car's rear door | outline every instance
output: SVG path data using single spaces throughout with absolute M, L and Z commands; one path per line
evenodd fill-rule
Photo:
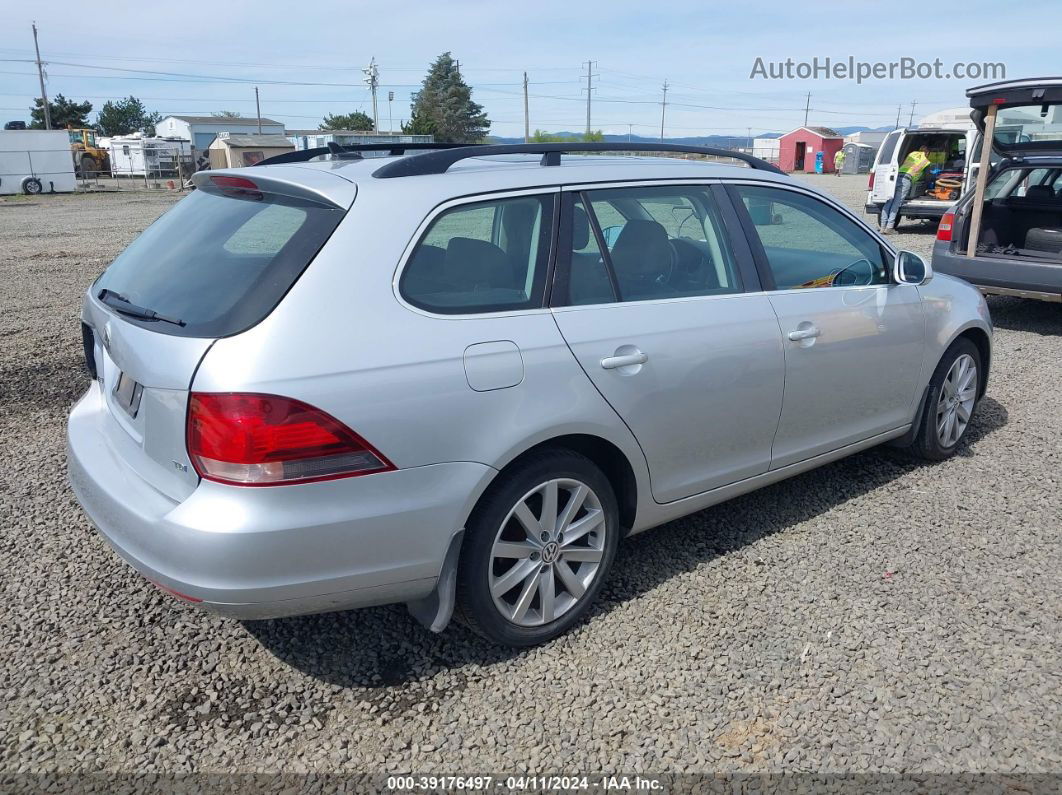
M 849 215 L 814 194 L 795 187 L 748 183 L 729 186 L 736 210 L 742 214 L 765 287 L 781 327 L 786 361 L 785 394 L 772 455 L 772 470 L 902 427 L 913 416 L 924 345 L 924 322 L 918 287 L 892 283 L 889 254 L 873 235 Z M 768 200 L 774 208 L 766 222 L 759 222 L 753 209 Z
M 629 427 L 644 451 L 649 467 L 653 496 L 659 503 L 680 499 L 767 471 L 782 398 L 784 362 L 778 325 L 768 298 L 761 292 L 745 240 L 729 236 L 739 223 L 720 188 L 702 184 L 567 189 L 551 305 L 558 327 L 587 376 Z

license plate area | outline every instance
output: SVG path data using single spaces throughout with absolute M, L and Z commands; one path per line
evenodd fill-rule
M 124 373 L 120 372 L 117 377 L 113 391 L 112 401 L 117 405 L 131 418 L 135 418 L 139 410 L 143 391 L 143 386 Z

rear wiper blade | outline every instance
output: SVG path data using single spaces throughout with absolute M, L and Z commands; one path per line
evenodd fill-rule
M 126 297 L 105 287 L 99 291 L 97 298 L 103 303 L 121 313 L 129 316 L 144 320 L 165 322 L 182 327 L 186 325 L 185 321 L 163 315 L 155 311 L 130 302 Z

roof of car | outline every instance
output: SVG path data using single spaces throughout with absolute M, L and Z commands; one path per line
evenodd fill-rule
M 371 157 L 363 159 L 300 162 L 299 167 L 331 172 L 358 184 L 360 190 L 416 188 L 417 192 L 428 191 L 440 196 L 457 196 L 484 192 L 564 185 L 671 179 L 747 179 L 789 182 L 787 175 L 722 162 L 665 157 L 612 156 L 600 155 L 571 155 L 563 157 L 559 166 L 542 166 L 540 156 L 518 155 L 467 158 L 455 164 L 445 173 L 383 179 L 373 178 L 373 173 L 384 165 L 402 157 Z

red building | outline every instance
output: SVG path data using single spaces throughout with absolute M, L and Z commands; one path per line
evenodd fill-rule
M 779 167 L 786 172 L 800 171 L 812 173 L 816 171 L 817 153 L 822 152 L 823 173 L 834 173 L 834 155 L 844 144 L 843 136 L 830 128 L 822 127 L 801 127 L 781 137 L 779 147 Z

